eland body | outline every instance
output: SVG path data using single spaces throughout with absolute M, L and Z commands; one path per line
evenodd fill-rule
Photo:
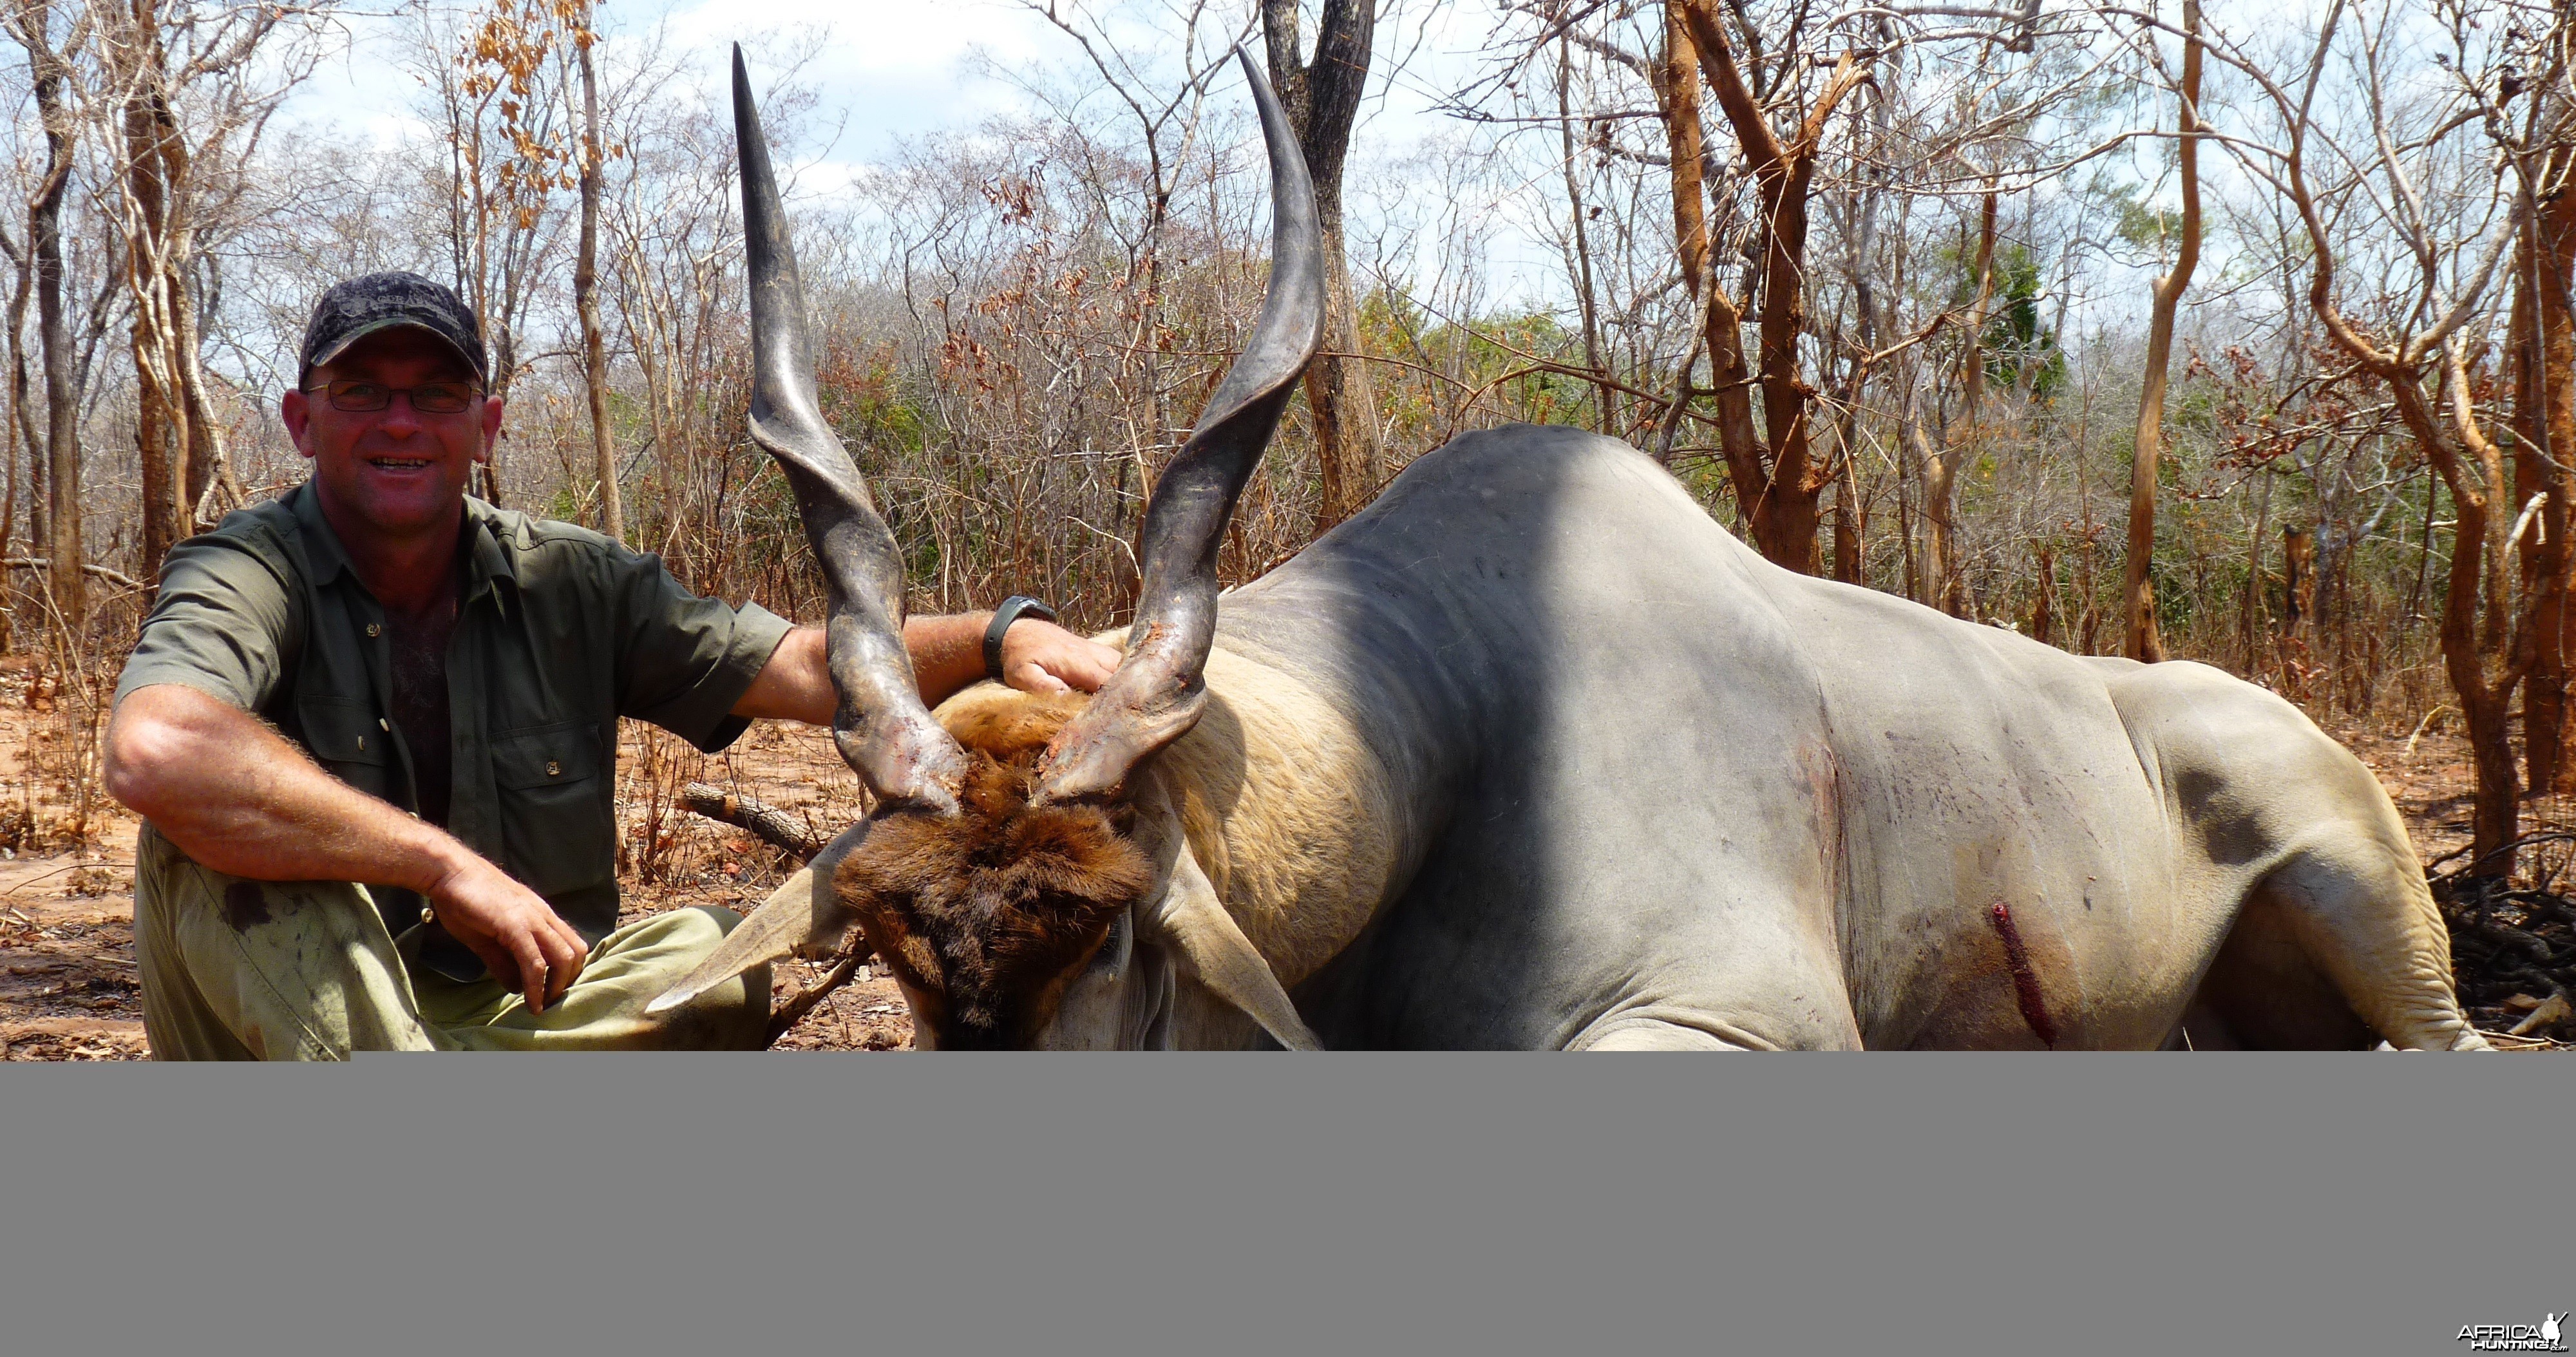
M 884 658 L 901 585 L 834 555 L 884 532 L 828 429 L 784 429 L 777 412 L 812 408 L 798 306 L 750 101 L 738 86 L 763 379 L 754 432 L 788 466 L 835 590 L 835 654 L 850 639 L 841 747 L 881 804 L 761 908 L 665 1005 L 792 948 L 829 948 L 855 923 L 904 987 L 924 1046 L 1613 1048 L 2148 1047 L 2171 1044 L 2476 1047 L 2450 986 L 2447 937 L 2395 810 L 2366 768 L 2281 699 L 2203 666 L 2081 658 L 1884 595 L 1782 571 L 1722 530 L 1662 468 L 1628 446 L 1570 429 L 1518 426 L 1469 435 L 1419 459 L 1371 506 L 1262 579 L 1217 598 L 1214 544 L 1320 326 L 1303 170 L 1267 90 L 1247 64 L 1271 148 L 1279 219 L 1271 298 L 1254 337 L 1148 510 L 1140 613 L 1117 677 L 1091 699 L 974 687 L 927 714 Z

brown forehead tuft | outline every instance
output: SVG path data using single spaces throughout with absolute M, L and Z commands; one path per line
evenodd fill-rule
M 1090 701 L 1087 693 L 1036 694 L 996 688 L 975 688 L 943 705 L 937 717 L 965 749 L 987 754 L 1002 764 L 1031 763 L 1060 729 Z
M 936 996 L 942 1014 L 940 1044 L 1005 1044 L 1028 1037 L 1050 1016 L 1064 977 L 1100 945 L 1114 916 L 1136 901 L 1154 881 L 1154 865 L 1124 829 L 1125 807 L 1028 804 L 1037 754 L 1062 717 L 1050 722 L 1041 714 L 976 726 L 1016 756 L 1005 762 L 982 741 L 967 744 L 970 769 L 958 816 L 909 811 L 882 816 L 840 864 L 833 881 L 842 898 L 858 911 L 872 941 L 900 940 L 890 961 L 911 972 L 906 981 Z

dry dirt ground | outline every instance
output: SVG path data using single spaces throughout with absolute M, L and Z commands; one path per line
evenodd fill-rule
M 131 937 L 134 819 L 111 805 L 99 814 L 90 842 L 75 848 L 44 842 L 46 827 L 60 825 L 70 798 L 31 764 L 58 766 L 65 724 L 20 668 L 0 668 L 0 807 L 35 851 L 0 848 L 0 1060 L 127 1060 L 147 1057 Z M 692 780 L 716 783 L 794 813 L 825 833 L 851 822 L 859 809 L 853 781 L 824 733 L 770 724 L 752 731 L 722 756 L 702 757 L 664 734 L 629 725 L 621 752 L 622 828 L 620 863 L 630 918 L 700 903 L 750 910 L 792 869 L 792 862 L 746 833 L 673 808 L 678 787 Z M 2381 778 L 2405 814 L 2420 854 L 2434 862 L 2467 843 L 2469 774 L 2464 748 L 2455 731 L 2366 728 L 2346 722 L 2333 729 Z M 895 986 L 880 973 L 869 973 L 829 997 L 778 1045 L 786 1049 L 901 1049 L 910 1045 L 911 1025 Z M 2471 1010 L 2502 1046 L 2567 1049 L 2568 1042 L 2503 1036 L 2528 1004 Z M 820 976 L 823 967 L 792 961 L 779 967 L 773 1002 L 780 1003 Z M 2576 808 L 2545 801 L 2531 805 L 2531 819 L 2576 824 Z M 2576 1036 L 2565 1024 L 2553 1035 Z

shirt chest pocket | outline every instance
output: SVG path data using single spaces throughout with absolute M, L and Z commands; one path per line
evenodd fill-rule
M 393 757 L 391 738 L 372 703 L 348 698 L 310 697 L 299 699 L 296 706 L 304 746 L 315 759 L 358 790 L 380 797 L 388 794 Z
M 539 894 L 550 895 L 613 882 L 615 826 L 606 759 L 597 726 L 581 721 L 516 730 L 495 737 L 491 743 L 493 771 L 499 799 L 504 866 Z
M 491 746 L 496 785 L 503 792 L 527 792 L 569 786 L 600 776 L 602 762 L 597 726 L 582 722 L 570 722 L 511 732 L 495 737 Z

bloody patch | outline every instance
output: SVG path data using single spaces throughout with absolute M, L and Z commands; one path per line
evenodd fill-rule
M 221 905 L 222 918 L 238 932 L 269 922 L 272 918 L 265 902 L 264 893 L 256 884 L 246 881 L 235 881 L 226 888 Z
M 2057 1040 L 2057 1029 L 2046 1008 L 2039 980 L 2029 958 L 2028 951 L 2006 904 L 1998 900 L 1991 908 L 1989 918 L 2005 950 L 2021 1013 L 2031 1030 L 2053 1049 Z

